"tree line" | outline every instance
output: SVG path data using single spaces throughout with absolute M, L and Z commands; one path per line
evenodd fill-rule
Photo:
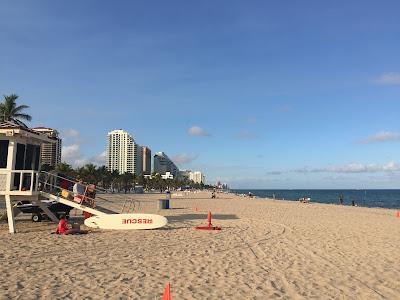
M 90 163 L 80 167 L 74 168 L 70 165 L 66 163 L 60 163 L 55 167 L 54 171 L 69 178 L 74 179 L 80 178 L 87 183 L 92 183 L 104 189 L 116 192 L 120 192 L 122 191 L 126 193 L 132 190 L 136 187 L 142 186 L 145 191 L 154 190 L 162 192 L 166 190 L 174 190 L 179 188 L 192 189 L 209 189 L 214 187 L 201 183 L 196 183 L 186 178 L 163 179 L 160 174 L 154 173 L 149 177 L 142 175 L 137 176 L 136 174 L 128 173 L 128 172 L 121 174 L 116 170 L 110 171 L 104 166 L 100 166 L 98 167 Z M 51 167 L 47 165 L 43 165 L 41 169 L 44 171 L 52 171 Z

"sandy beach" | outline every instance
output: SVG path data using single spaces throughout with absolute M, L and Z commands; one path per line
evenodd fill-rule
M 8 226 L 3 220 L 0 224 L 0 299 L 160 299 L 165 285 L 171 282 L 172 299 L 400 299 L 400 219 L 395 216 L 395 210 L 320 204 L 303 204 L 295 202 L 254 199 L 227 194 L 218 194 L 216 199 L 210 199 L 210 192 L 190 193 L 177 192 L 172 196 L 171 209 L 158 212 L 168 218 L 169 224 L 164 229 L 141 231 L 115 231 L 95 230 L 88 235 L 76 236 L 60 236 L 50 234 L 57 225 L 48 222 L 34 223 L 27 218 L 17 221 L 18 234 L 8 235 Z M 141 212 L 157 213 L 157 200 L 163 196 L 158 194 L 148 195 L 127 195 L 137 199 L 136 211 Z M 208 209 L 213 213 L 213 224 L 222 227 L 222 231 L 196 231 L 193 227 L 206 224 Z M 119 212 L 123 202 L 123 196 L 110 198 L 102 205 Z M 81 217 L 79 211 L 75 218 Z

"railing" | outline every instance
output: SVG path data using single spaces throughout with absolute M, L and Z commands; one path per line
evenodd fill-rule
M 77 183 L 85 186 L 85 190 L 88 185 L 77 181 L 70 178 L 49 172 L 41 171 L 42 178 L 39 179 L 41 186 L 41 190 L 56 194 L 57 193 L 61 193 L 64 189 L 70 193 L 72 193 L 71 189 L 73 185 Z M 91 187 L 95 192 L 95 199 L 85 194 L 84 197 L 88 202 L 94 203 L 99 200 L 107 202 L 116 203 L 98 195 L 100 194 L 112 194 L 114 198 L 119 198 L 121 204 L 123 203 L 121 212 L 124 212 L 125 209 L 134 210 L 140 206 L 140 201 L 132 199 L 128 199 L 120 195 L 112 193 L 106 190 L 96 186 L 97 187 Z M 69 184 L 69 188 L 65 188 L 56 183 L 61 180 L 66 180 Z
M 35 170 L 0 170 L 1 183 L 0 186 L 0 194 L 19 195 L 32 195 L 38 191 L 39 176 L 39 172 Z

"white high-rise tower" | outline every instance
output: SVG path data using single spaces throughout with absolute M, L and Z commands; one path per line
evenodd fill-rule
M 121 130 L 114 130 L 108 133 L 107 150 L 107 169 L 112 172 L 112 171 L 117 170 L 121 174 L 126 172 L 131 173 L 138 175 L 142 174 L 141 173 L 141 167 L 138 146 L 128 132 Z

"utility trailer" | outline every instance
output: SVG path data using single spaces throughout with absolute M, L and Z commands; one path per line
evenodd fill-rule
M 48 218 L 47 214 L 36 204 L 26 200 L 18 201 L 14 207 L 20 211 L 25 214 L 32 214 L 31 220 L 34 222 L 40 222 L 45 219 L 49 219 Z M 64 204 L 55 201 L 43 200 L 41 201 L 58 219 L 62 214 L 69 218 L 70 212 L 73 208 Z

